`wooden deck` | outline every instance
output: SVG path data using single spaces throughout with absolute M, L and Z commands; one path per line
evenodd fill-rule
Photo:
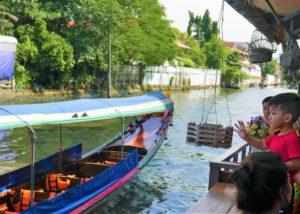
M 209 192 L 203 197 L 191 208 L 186 213 L 213 214 L 240 214 L 243 212 L 237 209 L 236 204 L 236 191 L 235 186 L 230 182 L 232 182 L 230 178 L 233 171 L 240 167 L 241 162 L 244 160 L 247 155 L 251 153 L 251 149 L 249 145 L 244 143 L 236 147 L 229 149 L 225 154 L 215 160 L 210 162 L 209 187 Z
M 191 214 L 197 213 L 198 214 L 242 214 L 242 211 L 237 208 L 236 205 L 236 190 L 234 185 L 232 184 L 221 183 L 217 183 L 210 189 L 208 193 L 197 202 L 195 203 L 193 207 L 189 209 L 186 213 Z

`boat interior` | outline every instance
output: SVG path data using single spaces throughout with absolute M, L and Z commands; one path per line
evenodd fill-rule
M 147 149 L 139 146 L 129 145 L 121 145 L 119 140 L 112 143 L 105 148 L 101 149 L 101 150 L 79 160 L 63 166 L 61 170 L 49 172 L 38 176 L 35 180 L 33 195 L 34 204 L 44 201 L 75 187 L 91 179 L 107 169 L 115 165 L 135 150 L 137 150 L 138 156 L 138 161 L 141 161 L 148 153 Z M 26 182 L 0 193 L 0 213 L 16 212 L 16 213 L 24 211 L 30 207 L 31 194 L 30 181 Z M 151 118 L 159 124 L 160 124 L 160 118 L 162 114 L 160 113 Z M 138 133 L 136 130 L 134 134 L 135 137 Z M 153 139 L 157 138 L 155 134 Z M 132 141 L 136 140 L 134 137 Z
M 126 157 L 137 148 L 130 146 L 124 146 L 122 151 L 122 146 L 111 146 L 73 163 L 63 168 L 63 170 L 49 173 L 41 176 L 35 179 L 35 191 L 33 191 L 34 197 L 34 203 L 38 203 L 48 199 L 50 199 L 63 192 L 73 188 L 76 186 L 88 181 L 103 171 L 116 164 L 124 158 Z M 30 207 L 31 190 L 30 189 L 30 182 L 28 182 L 15 187 L 15 188 L 0 193 L 0 213 L 15 212 L 19 212 L 24 211 Z M 147 154 L 147 150 L 142 148 L 138 148 L 138 157 L 139 161 Z

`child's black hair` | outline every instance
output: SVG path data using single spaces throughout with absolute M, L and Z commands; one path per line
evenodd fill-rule
M 270 96 L 267 96 L 269 97 L 264 98 L 262 102 L 262 104 L 267 103 L 271 102 L 269 101 L 274 97 Z
M 275 205 L 281 198 L 280 191 L 281 187 L 287 186 L 288 178 L 287 173 L 288 171 L 286 166 L 282 160 L 279 155 L 271 152 L 257 152 L 249 155 L 243 162 L 241 168 L 237 170 L 233 173 L 232 178 L 238 190 L 237 195 L 237 206 L 241 209 L 246 212 L 255 213 L 259 213 L 269 211 L 273 209 Z
M 296 121 L 300 114 L 300 98 L 297 94 L 293 93 L 282 93 L 275 96 L 270 100 L 269 105 L 277 107 L 286 114 L 288 113 L 292 115 L 292 121 L 290 121 L 294 123 Z

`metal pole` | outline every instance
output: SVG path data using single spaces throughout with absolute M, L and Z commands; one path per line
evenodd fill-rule
M 122 158 L 124 158 L 124 137 L 125 127 L 125 123 L 124 125 L 125 121 L 124 117 L 121 113 L 122 117 L 122 137 L 121 142 L 122 140 L 122 145 L 121 150 Z
M 33 201 L 34 203 L 34 194 L 35 182 L 34 184 L 35 176 L 35 143 L 36 137 L 34 132 L 32 132 L 34 130 L 29 130 L 31 131 L 31 172 L 30 185 L 31 193 L 30 202 L 30 206 L 32 206 L 34 205 Z
M 59 152 L 58 156 L 59 155 L 58 161 L 59 171 L 62 172 L 62 124 L 59 124 L 60 136 Z
M 30 206 L 33 206 L 34 197 L 33 192 L 34 194 L 35 182 L 34 184 L 35 176 L 35 168 L 34 170 L 35 164 L 35 145 L 36 135 L 34 130 L 32 126 L 19 116 L 2 107 L 0 107 L 0 109 L 16 117 L 22 121 L 23 121 L 29 131 L 31 135 L 31 153 L 30 157 L 31 171 L 30 185 L 31 193 L 30 202 Z
M 109 26 L 108 37 L 108 64 L 107 79 L 107 95 L 109 99 L 111 96 L 111 65 L 112 67 L 111 62 L 111 33 L 110 28 Z
M 122 119 L 122 129 L 121 142 L 122 140 L 121 145 L 122 145 L 121 147 L 121 151 L 122 157 L 123 159 L 124 147 L 124 140 L 125 124 L 125 119 L 123 114 L 114 106 L 108 102 L 107 102 L 103 100 L 101 101 L 108 105 L 114 108 L 115 111 L 120 114 L 120 115 Z

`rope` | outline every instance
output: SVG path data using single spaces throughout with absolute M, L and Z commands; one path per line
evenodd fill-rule
M 227 92 L 226 90 L 225 95 L 227 107 L 229 118 L 229 125 L 232 126 L 232 119 L 229 107 L 228 99 Z
M 222 3 L 219 19 L 220 24 L 221 24 L 219 29 L 220 29 L 221 40 L 222 42 L 224 37 L 223 32 L 224 15 L 224 0 L 222 2 Z M 229 117 L 229 125 L 232 126 L 232 119 L 229 107 L 228 98 L 228 92 L 226 88 L 225 92 L 226 104 Z M 223 70 L 224 58 L 224 52 L 222 49 L 222 68 Z
M 206 94 L 206 90 L 204 87 L 204 93 L 203 91 L 204 95 L 202 108 L 201 123 L 203 123 L 204 117 L 205 108 Z M 207 71 L 206 69 L 205 76 L 205 84 L 207 79 L 207 77 L 206 79 L 207 75 Z
M 219 72 L 219 70 L 216 70 L 215 81 L 214 90 L 213 99 L 210 107 L 206 117 L 206 124 L 208 120 L 208 117 L 211 111 L 213 106 L 215 105 L 215 110 L 216 124 L 218 123 L 217 119 L 216 104 L 216 96 L 217 84 L 217 80 Z

